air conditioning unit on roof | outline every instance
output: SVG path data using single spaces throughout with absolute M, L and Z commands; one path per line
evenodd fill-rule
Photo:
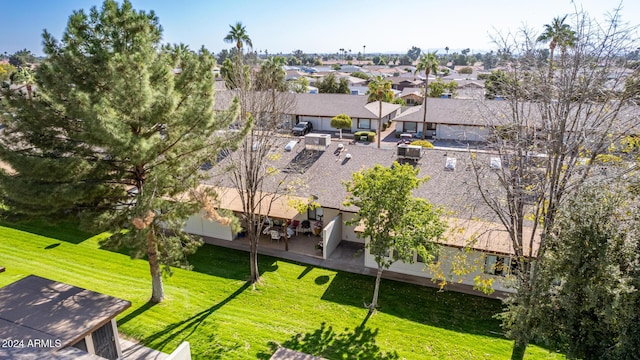
M 422 147 L 417 145 L 399 144 L 397 147 L 397 155 L 398 159 L 405 159 L 417 161 L 421 158 Z
M 325 151 L 327 147 L 331 144 L 331 134 L 318 134 L 314 133 L 312 134 L 308 134 L 304 136 L 305 142 L 305 149 L 310 150 Z

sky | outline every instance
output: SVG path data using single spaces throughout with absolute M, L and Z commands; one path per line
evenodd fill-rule
M 622 4 L 622 21 L 640 25 L 640 1 L 636 0 L 574 0 L 495 0 L 491 1 L 459 0 L 455 2 L 438 0 L 325 0 L 316 2 L 284 0 L 191 0 L 187 1 L 169 0 L 130 0 L 136 10 L 155 11 L 163 28 L 163 43 L 184 43 L 194 50 L 204 46 L 215 53 L 232 48 L 222 40 L 229 31 L 229 26 L 239 21 L 244 24 L 256 52 L 289 53 L 299 49 L 306 53 L 336 53 L 343 48 L 355 55 L 359 52 L 374 53 L 405 53 L 414 45 L 424 50 L 443 52 L 445 47 L 450 47 L 449 53 L 470 47 L 472 53 L 489 51 L 496 48 L 491 42 L 491 34 L 513 32 L 524 26 L 540 31 L 555 17 L 574 12 L 575 7 L 584 9 L 593 17 L 603 20 L 608 12 Z M 37 55 L 42 55 L 42 33 L 45 28 L 58 40 L 62 37 L 69 17 L 74 10 L 84 9 L 87 13 L 92 6 L 101 6 L 101 0 L 21 0 L 2 2 L 0 17 L 2 32 L 0 36 L 0 53 L 6 52 L 10 54 L 25 48 Z

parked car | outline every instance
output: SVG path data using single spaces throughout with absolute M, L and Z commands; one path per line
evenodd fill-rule
M 307 134 L 313 130 L 313 128 L 312 123 L 308 122 L 299 122 L 299 123 L 295 125 L 292 129 L 292 134 L 295 136 L 302 136 Z

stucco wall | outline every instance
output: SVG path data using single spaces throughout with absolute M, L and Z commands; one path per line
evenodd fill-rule
M 230 241 L 234 239 L 230 226 L 221 224 L 217 222 L 206 219 L 203 212 L 192 215 L 187 221 L 184 228 L 184 231 L 192 234 L 216 238 Z
M 323 258 L 326 259 L 330 257 L 333 252 L 339 244 L 342 239 L 342 233 L 341 228 L 342 219 L 341 221 L 342 216 L 339 214 L 332 218 L 328 217 L 325 211 L 325 213 L 325 219 L 331 219 L 325 226 L 323 230 Z
M 355 225 L 351 226 L 346 225 L 345 222 L 350 221 L 354 217 L 353 213 L 346 212 L 342 212 L 341 231 L 341 240 L 359 243 L 364 243 L 364 239 L 361 239 L 356 236 Z M 341 212 L 335 209 L 324 208 L 324 219 L 332 219 L 336 217 Z
M 444 275 L 448 282 L 459 282 L 463 284 L 473 286 L 475 283 L 474 278 L 479 277 L 485 279 L 493 279 L 493 287 L 495 290 L 511 292 L 515 291 L 508 286 L 512 280 L 512 276 L 497 276 L 484 273 L 485 257 L 482 252 L 472 250 L 466 251 L 451 247 L 443 247 L 438 258 L 434 271 Z M 433 278 L 435 273 L 429 269 L 427 264 L 416 262 L 418 256 L 414 254 L 414 263 L 394 262 L 388 270 L 392 271 L 427 278 Z M 371 255 L 368 248 L 366 248 L 364 262 L 366 267 L 377 269 L 377 264 L 373 255 Z M 452 274 L 452 264 L 460 265 L 464 265 L 464 268 L 468 269 L 469 273 L 464 275 L 458 275 Z

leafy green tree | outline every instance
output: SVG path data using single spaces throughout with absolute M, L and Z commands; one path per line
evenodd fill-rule
M 423 51 L 419 48 L 415 46 L 412 46 L 410 50 L 409 49 L 406 55 L 411 59 L 411 62 L 416 61 L 420 56 L 422 52 Z
M 248 84 L 241 84 L 237 81 L 248 81 L 249 77 L 249 66 L 244 64 L 244 62 L 240 61 L 235 61 L 230 58 L 226 58 L 220 69 L 220 74 L 222 78 L 225 82 L 225 87 L 230 90 L 238 88 L 242 86 L 248 86 Z M 237 68 L 239 65 L 246 76 L 240 77 L 235 74 L 239 71 Z
M 251 40 L 246 31 L 245 26 L 243 26 L 241 22 L 236 22 L 236 25 L 229 25 L 230 30 L 223 40 L 228 43 L 234 43 L 239 55 L 242 56 L 242 50 L 244 44 L 251 48 L 253 47 Z
M 28 49 L 23 49 L 9 56 L 9 63 L 17 68 L 25 66 L 29 64 L 33 64 L 36 60 L 36 58 Z
M 231 56 L 230 52 L 226 49 L 222 49 L 218 54 L 216 58 L 218 64 L 221 65 L 223 64 L 226 59 L 231 57 Z
M 369 80 L 371 76 L 370 75 L 365 73 L 361 71 L 357 71 L 352 73 L 351 72 L 351 76 L 366 80 Z
M 295 93 L 307 93 L 309 90 L 309 82 L 307 78 L 303 76 L 301 76 L 295 80 L 293 84 L 292 89 Z
M 553 19 L 551 24 L 546 24 L 544 32 L 537 38 L 537 41 L 542 42 L 549 42 L 549 48 L 550 52 L 549 59 L 549 78 L 553 77 L 553 57 L 556 46 L 561 46 L 561 57 L 564 62 L 567 47 L 574 46 L 576 41 L 576 34 L 569 25 L 564 23 L 567 17 L 566 14 L 563 18 L 557 17 Z
M 0 64 L 0 82 L 4 81 L 8 81 L 11 77 L 17 70 L 18 69 L 14 66 L 8 63 L 4 63 Z
M 491 51 L 486 53 L 482 56 L 481 61 L 482 61 L 484 70 L 490 70 L 494 68 L 497 64 L 497 58 L 493 50 Z
M 341 114 L 337 115 L 331 119 L 330 126 L 334 128 L 339 129 L 340 133 L 340 139 L 342 139 L 342 130 L 345 129 L 351 129 L 352 125 L 352 121 L 351 117 L 345 114 Z
M 386 80 L 381 76 L 377 76 L 369 82 L 368 87 L 368 102 L 379 101 L 379 114 L 377 128 L 377 145 L 380 149 L 380 142 L 382 122 L 382 102 L 392 102 L 394 97 L 390 80 Z
M 407 55 L 404 55 L 400 57 L 399 62 L 400 65 L 411 65 L 412 63 L 412 62 L 411 58 Z
M 320 80 L 316 82 L 316 86 L 320 93 L 329 93 L 348 94 L 350 93 L 348 80 L 346 78 L 342 78 L 338 81 L 335 74 L 331 73 Z
M 415 70 L 414 75 L 422 71 L 426 72 L 425 73 L 425 82 L 423 98 L 423 115 L 422 140 L 426 139 L 425 138 L 426 132 L 427 102 L 427 90 L 429 87 L 429 75 L 432 73 L 437 74 L 439 63 L 435 52 L 425 54 L 421 57 L 417 65 Z
M 286 73 L 283 68 L 285 64 L 285 59 L 279 55 L 274 57 L 271 57 L 261 65 L 260 69 L 257 75 L 257 80 L 255 88 L 260 91 L 270 89 L 274 89 L 278 91 L 285 91 L 289 88 L 286 83 Z
M 428 97 L 438 98 L 442 96 L 443 94 L 448 93 L 453 97 L 456 95 L 458 86 L 456 82 L 452 81 L 444 82 L 441 78 L 437 78 L 437 79 L 429 84 L 429 90 Z
M 600 185 L 586 187 L 560 209 L 554 230 L 548 241 L 548 250 L 540 261 L 541 296 L 544 304 L 540 309 L 534 330 L 539 339 L 566 353 L 570 359 L 631 359 L 640 352 L 640 344 L 637 340 L 640 335 L 640 291 L 637 286 L 640 282 L 640 266 L 638 262 L 640 254 L 639 213 L 632 196 L 622 188 L 610 183 L 607 189 Z
M 513 81 L 510 81 L 508 76 L 506 72 L 502 70 L 493 70 L 487 77 L 485 84 L 485 97 L 488 99 L 495 99 L 496 96 L 504 96 L 509 93 L 512 88 Z
M 187 266 L 187 255 L 193 253 L 201 243 L 201 239 L 185 234 L 182 230 L 187 217 L 199 211 L 214 194 L 193 193 L 205 174 L 199 171 L 201 165 L 215 155 L 221 143 L 212 137 L 217 129 L 227 129 L 234 118 L 235 108 L 218 116 L 213 114 L 214 57 L 203 48 L 199 53 L 187 52 L 176 56 L 175 47 L 161 47 L 161 28 L 154 12 L 135 11 L 129 1 L 106 0 L 100 9 L 93 7 L 88 15 L 80 9 L 71 15 L 61 43 L 44 31 L 44 51 L 48 58 L 37 69 L 38 96 L 28 99 L 10 90 L 3 90 L 3 104 L 10 116 L 0 114 L 6 127 L 0 138 L 0 157 L 14 169 L 15 173 L 0 172 L 0 181 L 3 191 L 3 212 L 14 219 L 46 218 L 55 221 L 62 219 L 78 219 L 95 231 L 107 231 L 114 234 L 101 244 L 108 247 L 127 247 L 133 256 L 146 257 L 149 264 L 152 282 L 151 302 L 163 301 L 162 267 L 167 272 L 174 266 Z M 182 62 L 182 71 L 177 75 L 171 71 Z
M 345 184 L 348 194 L 345 206 L 358 206 L 358 211 L 348 224 L 354 225 L 362 222 L 365 228 L 361 236 L 369 240 L 367 246 L 378 265 L 375 287 L 372 302 L 369 306 L 370 313 L 377 307 L 380 282 L 383 271 L 397 261 L 412 262 L 415 252 L 428 261 L 437 253 L 438 248 L 435 242 L 445 232 L 446 224 L 441 218 L 442 214 L 440 209 L 434 207 L 424 199 L 412 197 L 412 191 L 425 182 L 428 178 L 418 178 L 419 170 L 408 164 L 402 165 L 396 162 L 390 168 L 379 165 L 354 173 L 351 181 Z
M 464 67 L 458 70 L 458 73 L 463 74 L 471 74 L 473 73 L 473 69 L 472 68 L 467 66 L 468 67 Z
M 13 75 L 12 82 L 15 84 L 21 84 L 25 86 L 29 100 L 32 98 L 33 85 L 35 84 L 35 77 L 33 72 L 30 68 L 26 67 L 20 67 Z

